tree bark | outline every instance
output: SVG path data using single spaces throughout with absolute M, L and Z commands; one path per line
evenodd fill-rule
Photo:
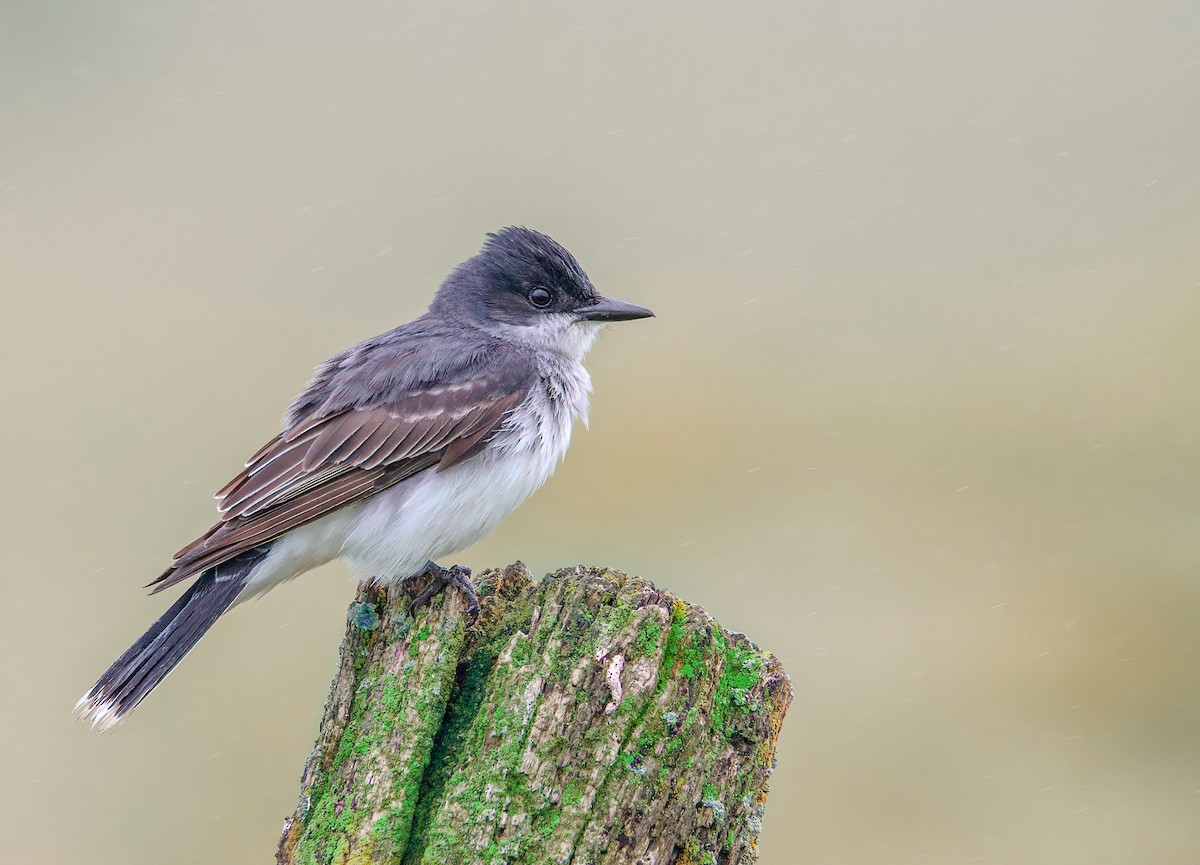
M 426 863 L 754 863 L 779 729 L 792 697 L 790 682 L 778 660 L 742 635 L 728 632 L 703 611 L 644 580 L 605 568 L 565 568 L 534 584 L 522 563 L 483 573 L 477 581 L 482 612 L 474 627 L 466 627 L 462 595 L 450 589 L 412 619 L 404 591 L 363 582 L 349 611 L 346 636 L 316 745 L 303 772 L 299 806 L 286 822 L 276 858 L 280 865 L 323 863 Z

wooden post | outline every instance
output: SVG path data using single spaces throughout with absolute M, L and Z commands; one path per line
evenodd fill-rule
M 426 863 L 754 863 L 778 734 L 792 695 L 790 681 L 775 656 L 723 628 L 703 611 L 644 580 L 605 568 L 565 568 L 534 584 L 522 563 L 482 574 L 477 581 L 482 612 L 474 628 L 465 627 L 461 595 L 450 589 L 412 619 L 405 593 L 363 582 L 351 607 L 340 659 L 316 745 L 303 772 L 299 805 L 285 825 L 277 856 L 280 865 L 323 863 Z

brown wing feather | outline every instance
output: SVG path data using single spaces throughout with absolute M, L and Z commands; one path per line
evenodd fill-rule
M 392 419 L 384 412 L 372 412 L 373 417 L 364 420 L 358 427 L 329 457 L 329 462 L 336 464 L 345 462 L 354 463 L 354 455 L 362 445 L 370 439 L 380 428 L 388 423 Z
M 380 444 L 376 452 L 363 458 L 361 464 L 362 468 L 367 469 L 374 468 L 390 459 L 399 448 L 401 443 L 409 431 L 408 427 L 397 424 L 391 430 L 386 440 Z
M 242 472 L 218 492 L 222 521 L 177 554 L 171 566 L 151 584 L 157 592 L 248 550 L 275 540 L 287 532 L 345 506 L 366 499 L 411 476 L 436 465 L 440 471 L 475 455 L 524 396 L 511 392 L 501 398 L 463 399 L 438 411 L 421 401 L 404 405 L 414 411 L 407 416 L 388 408 L 352 410 L 317 420 L 306 419 L 258 451 Z
M 366 424 L 375 419 L 377 413 L 383 410 L 375 410 L 364 412 L 346 412 L 339 423 L 328 425 L 313 441 L 304 453 L 303 471 L 310 472 L 325 464 L 330 456 Z
M 366 467 L 369 459 L 383 449 L 390 435 L 395 432 L 396 424 L 385 420 L 376 430 L 353 450 L 345 455 L 345 460 L 354 464 Z

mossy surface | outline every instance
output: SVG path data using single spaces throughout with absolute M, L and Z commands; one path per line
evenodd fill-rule
M 412 622 L 393 599 L 361 593 L 352 608 L 342 662 L 316 749 L 306 770 L 300 807 L 285 831 L 280 862 L 497 863 L 540 862 L 752 862 L 779 728 L 791 697 L 790 684 L 774 656 L 722 628 L 701 610 L 618 570 L 577 568 L 556 572 L 535 586 L 521 564 L 480 576 L 481 618 L 467 633 L 453 604 L 440 602 Z M 362 604 L 382 611 L 376 624 Z
M 403 598 L 390 598 L 382 588 L 363 586 L 349 612 L 341 663 L 326 709 L 321 735 L 303 778 L 301 805 L 291 821 L 284 841 L 291 844 L 289 861 L 306 864 L 395 861 L 407 844 L 417 805 L 419 791 L 454 683 L 455 664 L 465 637 L 461 618 L 443 614 L 444 597 L 436 598 L 424 625 L 413 629 Z M 403 635 L 393 642 L 386 637 L 397 634 Z

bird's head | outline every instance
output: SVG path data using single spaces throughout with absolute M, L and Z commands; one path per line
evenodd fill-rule
M 555 350 L 580 359 L 593 342 L 603 324 L 652 316 L 650 309 L 600 295 L 572 254 L 548 236 L 524 227 L 508 227 L 490 234 L 479 254 L 460 265 L 441 286 L 430 308 L 430 313 L 479 327 L 498 337 L 537 348 Z

